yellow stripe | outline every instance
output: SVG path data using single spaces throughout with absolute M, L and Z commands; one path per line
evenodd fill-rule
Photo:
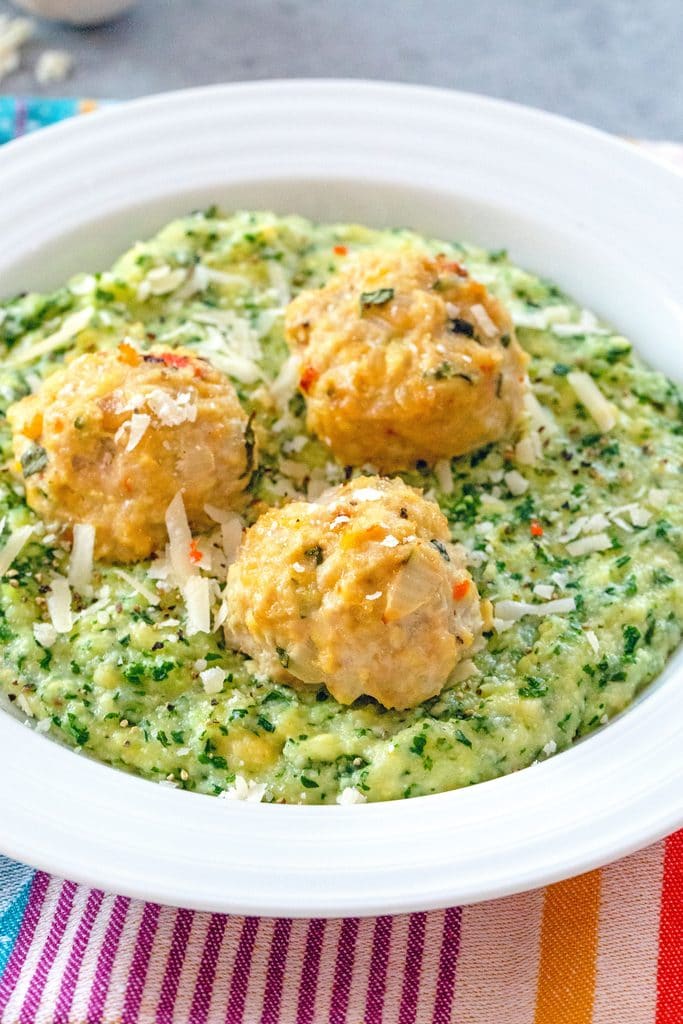
M 95 100 L 89 99 L 85 99 L 80 102 L 79 107 L 79 113 L 83 114 L 88 113 L 95 111 L 98 107 L 98 102 Z
M 535 1024 L 591 1024 L 595 990 L 600 894 L 600 871 L 595 871 L 546 888 L 541 935 L 541 946 Z

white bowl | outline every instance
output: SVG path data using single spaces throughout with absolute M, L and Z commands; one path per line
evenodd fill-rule
M 583 303 L 619 326 L 651 363 L 679 377 L 683 319 L 683 279 L 680 268 L 683 181 L 622 142 L 546 114 L 469 95 L 383 84 L 308 81 L 224 86 L 151 98 L 43 131 L 0 152 L 0 277 L 3 292 L 56 286 L 73 270 L 103 268 L 134 240 L 150 234 L 172 216 L 215 201 L 227 207 L 254 207 L 378 225 L 406 225 L 439 235 L 509 248 L 515 260 L 555 280 Z M 400 912 L 482 900 L 554 881 L 623 855 L 683 825 L 683 700 L 683 659 L 679 654 L 644 698 L 615 722 L 567 752 L 512 776 L 452 793 L 378 805 L 313 808 L 232 803 L 155 786 L 71 753 L 0 712 L 2 851 L 62 876 L 126 894 L 196 908 L 265 915 L 328 916 Z

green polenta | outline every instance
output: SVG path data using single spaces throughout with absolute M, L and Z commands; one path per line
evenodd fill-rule
M 422 238 L 404 230 L 383 232 L 352 225 L 314 225 L 300 218 L 246 213 L 225 217 L 212 210 L 175 221 L 150 242 L 136 245 L 107 273 L 79 276 L 54 294 L 22 296 L 0 307 L 0 411 L 2 548 L 28 523 L 35 531 L 0 582 L 1 689 L 15 708 L 32 717 L 38 729 L 109 764 L 192 791 L 213 794 L 265 784 L 265 801 L 331 803 L 348 787 L 372 801 L 424 795 L 465 786 L 518 770 L 567 747 L 621 711 L 657 675 L 680 640 L 683 608 L 683 404 L 678 386 L 642 365 L 626 339 L 574 304 L 553 285 L 514 266 L 503 253 Z M 288 355 L 283 336 L 283 308 L 299 289 L 322 285 L 352 251 L 410 245 L 457 257 L 508 306 L 530 359 L 530 376 L 537 401 L 525 437 L 432 467 L 419 465 L 403 478 L 439 501 L 456 538 L 471 551 L 471 569 L 482 597 L 494 603 L 494 626 L 484 648 L 439 696 L 409 711 L 386 710 L 370 699 L 341 707 L 322 686 L 293 689 L 253 675 L 245 657 L 225 647 L 222 630 L 187 636 L 185 604 L 174 588 L 158 587 L 149 562 L 126 567 L 95 565 L 91 596 L 73 596 L 71 633 L 50 634 L 50 581 L 68 573 L 70 548 L 27 508 L 4 415 L 8 406 L 37 387 L 69 354 L 116 346 L 126 335 L 143 348 L 154 343 L 195 349 L 230 377 L 255 424 L 261 457 L 250 483 L 248 523 L 267 507 L 301 495 L 314 496 L 346 476 L 324 445 L 306 434 L 304 401 L 281 370 Z M 588 373 L 619 413 L 615 427 L 602 434 L 571 382 L 576 370 Z M 207 693 L 201 674 L 213 666 L 226 673 L 221 693 Z M 37 446 L 21 462 L 24 476 L 39 470 L 44 453 Z

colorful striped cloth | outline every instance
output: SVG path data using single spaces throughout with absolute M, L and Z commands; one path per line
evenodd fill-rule
M 681 1024 L 683 1020 L 683 836 L 683 832 L 611 866 L 541 890 L 471 907 L 372 919 L 317 920 L 259 919 L 178 910 L 91 890 L 0 860 L 0 1020 L 5 1024 L 266 1024 L 607 1024 Z
M 683 1024 L 683 831 L 612 866 L 537 891 L 476 906 L 400 916 L 326 921 L 246 918 L 171 909 L 77 886 L 0 857 L 0 1024 L 339 1024 Z M 77 100 L 23 100 L 0 96 L 0 142 L 97 105 Z M 683 147 L 664 143 L 648 145 L 655 155 L 683 167 Z

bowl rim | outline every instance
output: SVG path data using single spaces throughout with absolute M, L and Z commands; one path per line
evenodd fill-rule
M 70 879 L 135 897 L 194 909 L 289 917 L 361 916 L 421 910 L 488 899 L 546 884 L 599 866 L 655 840 L 683 824 L 683 766 L 674 754 L 683 716 L 670 701 L 683 660 L 677 655 L 637 707 L 588 741 L 529 769 L 467 789 L 391 803 L 332 808 L 238 804 L 159 787 L 81 757 L 36 734 L 7 714 L 0 715 L 0 742 L 15 770 L 0 773 L 0 799 L 5 810 L 0 849 L 8 855 Z M 114 171 L 140 162 L 155 146 L 178 155 L 179 173 L 196 174 L 187 140 L 201 140 L 211 161 L 220 151 L 208 115 L 246 141 L 274 157 L 281 141 L 280 116 L 287 109 L 302 122 L 286 127 L 311 158 L 304 175 L 299 154 L 282 157 L 289 168 L 299 159 L 299 180 L 369 179 L 377 186 L 406 146 L 422 137 L 429 153 L 437 152 L 438 128 L 456 126 L 485 153 L 495 132 L 511 144 L 519 179 L 532 174 L 521 142 L 540 152 L 545 145 L 566 155 L 580 147 L 590 177 L 605 189 L 611 167 L 618 166 L 623 180 L 615 185 L 617 214 L 604 212 L 605 225 L 616 232 L 626 199 L 643 190 L 635 236 L 648 224 L 667 247 L 671 226 L 653 225 L 668 202 L 683 201 L 683 179 L 623 141 L 565 118 L 498 99 L 428 87 L 354 80 L 273 80 L 181 90 L 123 103 L 11 142 L 0 153 L 0 198 L 25 178 L 11 205 L 0 200 L 0 226 L 24 260 L 38 259 L 42 245 L 68 231 L 81 213 L 84 225 L 96 221 L 98 204 L 118 215 L 125 206 Z M 331 126 L 368 145 L 380 113 L 386 140 L 376 142 L 377 167 L 364 166 L 367 156 L 334 150 Z M 655 274 L 683 325 L 683 294 L 661 259 Z M 407 149 L 400 175 L 427 168 L 426 156 Z M 99 152 L 101 145 L 115 147 L 124 136 L 142 150 L 129 155 Z M 185 127 L 183 146 L 168 140 L 170 123 Z M 95 203 L 73 193 L 78 182 L 91 183 Z M 0 277 L 17 258 L 0 255 Z M 56 172 L 52 181 L 36 173 L 48 163 Z M 575 188 L 574 167 L 566 172 L 566 189 Z M 316 158 L 314 144 L 321 138 L 329 149 Z M 638 736 L 650 724 L 657 742 Z M 239 116 L 261 118 L 256 126 L 241 123 Z M 550 154 L 548 167 L 560 168 L 560 156 Z M 83 172 L 74 168 L 85 156 L 92 161 Z M 27 222 L 36 233 L 32 241 L 23 237 Z M 443 169 L 425 170 L 442 182 Z M 229 173 L 248 173 L 248 162 Z M 571 227 L 581 230 L 580 212 Z M 263 161 L 258 180 L 267 180 Z M 60 199 L 61 217 L 51 208 Z M 344 130 L 344 117 L 356 121 Z

